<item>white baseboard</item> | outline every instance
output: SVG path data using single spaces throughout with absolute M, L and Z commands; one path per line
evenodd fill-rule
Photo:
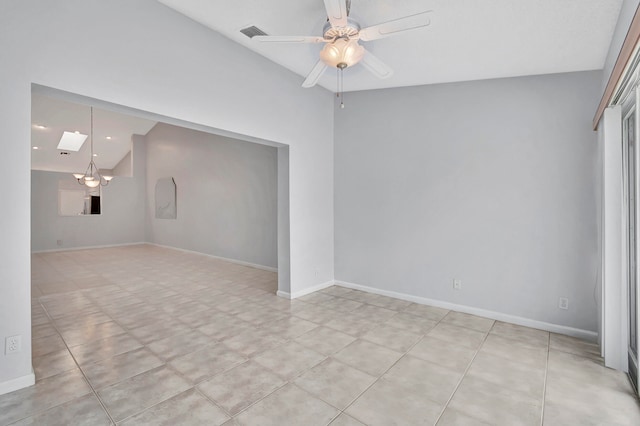
M 366 292 L 381 295 L 431 306 L 437 307 L 484 317 L 500 321 L 575 337 L 593 342 L 597 342 L 597 333 L 592 331 L 554 324 L 479 308 L 463 305 L 396 292 L 342 281 L 335 281 L 335 285 Z
M 35 384 L 35 375 L 33 369 L 32 369 L 30 374 L 6 381 L 0 383 L 0 395 L 12 392 Z
M 332 286 L 333 286 L 335 281 L 331 280 L 293 293 L 291 293 L 278 290 L 277 294 L 278 296 L 290 299 L 295 299 L 315 292 Z
M 285 292 L 280 290 L 279 289 L 276 293 L 277 296 L 287 299 L 292 299 L 291 295 L 289 292 Z
M 272 272 L 278 272 L 277 268 L 267 266 L 248 262 L 235 259 L 227 258 L 191 250 L 170 246 L 154 243 L 146 242 L 145 244 L 159 247 L 164 248 L 171 249 L 187 253 L 200 255 L 208 257 L 219 260 L 241 265 Z
M 38 250 L 30 252 L 33 254 L 43 253 L 60 252 L 73 251 L 94 249 L 98 249 L 120 247 L 128 246 L 143 245 L 148 243 L 142 242 L 133 242 L 131 243 L 125 243 L 105 245 L 84 246 L 63 248 L 57 249 Z

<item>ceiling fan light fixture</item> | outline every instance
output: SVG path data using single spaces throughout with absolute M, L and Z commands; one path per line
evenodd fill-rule
M 327 43 L 320 53 L 320 57 L 323 62 L 329 66 L 342 69 L 355 65 L 364 57 L 364 48 L 360 45 L 356 39 L 339 38 L 331 43 Z

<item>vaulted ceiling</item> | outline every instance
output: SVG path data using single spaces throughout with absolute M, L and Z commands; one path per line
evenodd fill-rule
M 361 43 L 372 53 L 393 68 L 394 73 L 389 79 L 379 79 L 358 64 L 344 72 L 344 91 L 350 91 L 495 78 L 602 69 L 621 6 L 621 0 L 352 0 L 350 16 L 364 27 L 429 10 L 433 11 L 430 26 L 383 39 Z M 320 36 L 327 18 L 323 0 L 229 0 L 158 0 L 166 5 L 238 43 L 239 47 L 253 50 L 299 75 L 301 83 L 317 61 L 322 44 L 301 44 L 261 43 L 242 34 L 241 29 L 254 25 L 270 35 Z M 336 91 L 336 71 L 328 70 L 318 84 L 332 91 Z M 217 52 L 202 52 L 203 55 L 215 55 Z
M 32 150 L 32 169 L 73 173 L 83 173 L 90 161 L 90 138 L 86 139 L 80 150 L 76 152 L 65 150 L 69 155 L 61 155 L 62 150 L 56 149 L 64 131 L 73 132 L 77 131 L 89 136 L 91 128 L 90 106 L 33 93 L 32 98 L 32 128 L 31 139 L 32 147 L 38 148 Z M 145 135 L 157 122 L 102 109 L 94 108 L 94 143 L 95 163 L 102 169 L 113 169 L 131 149 L 131 135 L 136 134 Z

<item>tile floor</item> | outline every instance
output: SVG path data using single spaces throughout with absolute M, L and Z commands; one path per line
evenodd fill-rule
M 640 408 L 625 374 L 604 368 L 594 345 L 568 337 L 334 286 L 292 302 L 275 296 L 276 274 L 191 254 L 149 246 L 126 247 L 33 255 L 33 363 L 37 379 L 35 386 L 0 396 L 0 425 L 42 425 L 350 425 L 640 425 Z

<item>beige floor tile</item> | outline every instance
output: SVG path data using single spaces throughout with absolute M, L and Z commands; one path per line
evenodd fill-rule
M 210 426 L 220 425 L 229 420 L 229 416 L 221 409 L 193 389 L 191 389 L 173 397 L 143 412 L 128 419 L 121 423 L 122 426 L 171 426 L 180 425 L 199 426 Z
M 547 362 L 548 353 L 548 349 L 543 347 L 534 348 L 529 344 L 520 342 L 520 341 L 503 337 L 495 334 L 489 334 L 486 339 L 480 350 L 480 352 L 493 354 L 537 369 L 544 368 Z
M 357 340 L 333 355 L 335 359 L 369 374 L 377 377 L 381 375 L 402 357 L 402 353 L 362 340 Z
M 362 423 L 370 426 L 407 425 L 434 425 L 443 407 L 439 404 L 429 400 L 395 383 L 388 382 L 384 379 L 380 379 L 351 405 L 345 412 Z
M 467 328 L 478 331 L 485 332 L 489 332 L 495 322 L 494 320 L 460 312 L 450 311 L 441 321 L 442 323 L 454 325 Z
M 440 322 L 439 324 L 435 326 L 432 330 L 428 332 L 427 336 L 435 338 L 452 343 L 454 343 L 473 349 L 477 349 L 483 342 L 486 336 L 485 333 L 467 328 Z
M 233 415 L 237 414 L 244 409 L 272 392 L 286 383 L 282 378 L 264 367 L 252 361 L 248 361 L 224 373 L 218 375 L 198 385 L 198 389 L 206 396 Z
M 289 315 L 281 311 L 273 309 L 267 308 L 252 310 L 238 314 L 236 317 L 251 324 L 255 326 L 260 326 L 268 323 L 277 322 L 285 319 L 289 317 Z
M 344 409 L 358 396 L 370 386 L 371 386 L 377 378 L 333 359 L 329 358 L 320 364 L 305 373 L 295 380 L 295 384 L 301 388 L 339 409 Z
M 39 426 L 43 425 L 50 426 L 109 426 L 111 422 L 102 406 L 94 395 L 91 394 L 63 404 L 39 414 L 28 418 L 12 425 L 13 426 Z
M 471 362 L 477 350 L 459 344 L 445 341 L 428 336 L 426 336 L 410 350 L 408 354 L 415 357 L 441 365 L 460 372 L 464 372 Z
M 88 343 L 93 341 L 102 339 L 124 333 L 125 331 L 120 325 L 113 321 L 90 325 L 79 329 L 74 329 L 66 332 L 62 332 L 62 336 L 64 340 L 70 347 Z
M 337 299 L 335 296 L 329 295 L 325 293 L 319 292 L 315 292 L 301 297 L 298 299 L 304 302 L 316 304 L 320 304 L 329 303 Z
M 198 330 L 205 334 L 215 341 L 222 341 L 240 334 L 247 331 L 256 330 L 255 326 L 234 316 L 232 316 L 225 314 L 220 314 L 220 316 L 214 321 L 198 328 Z
M 322 290 L 321 291 L 321 292 L 335 296 L 340 297 L 346 297 L 355 291 L 352 290 L 344 287 L 336 286 L 335 285 Z
M 341 315 L 338 311 L 311 304 L 306 304 L 310 306 L 304 306 L 304 308 L 296 309 L 292 312 L 295 316 L 321 325 L 333 320 Z
M 36 380 L 40 380 L 67 371 L 77 368 L 75 361 L 67 349 L 63 349 L 63 350 L 50 353 L 33 359 L 32 365 L 36 376 Z
M 181 295 L 180 296 L 181 303 L 174 303 L 178 301 L 176 300 L 171 302 L 162 304 L 159 308 L 164 311 L 173 316 L 178 316 L 186 313 L 193 312 L 197 312 L 206 310 L 210 309 L 210 307 L 196 300 L 192 300 L 188 297 Z
M 268 350 L 261 353 L 254 358 L 254 361 L 271 370 L 281 377 L 286 380 L 291 380 L 303 372 L 308 370 L 322 361 L 326 358 L 326 356 L 305 347 L 295 342 L 288 342 L 280 346 Z
M 320 326 L 302 335 L 293 340 L 303 345 L 325 355 L 330 355 L 342 349 L 357 339 L 349 335 L 327 327 Z
M 564 426 L 569 425 L 592 426 L 637 426 L 640 422 L 640 410 L 632 405 L 623 411 L 606 407 L 602 409 L 601 404 L 595 401 L 585 403 L 578 409 L 574 406 L 569 408 L 564 401 L 546 401 L 544 409 L 544 420 L 543 424 L 546 426 Z
M 403 311 L 410 314 L 437 321 L 442 320 L 449 312 L 449 310 L 441 308 L 425 305 L 413 303 L 406 307 Z
M 395 298 L 379 295 L 373 295 L 374 297 L 368 300 L 368 303 L 376 306 L 391 310 L 400 311 L 405 309 L 413 303 L 411 302 Z
M 141 327 L 137 327 L 129 329 L 129 333 L 141 343 L 147 345 L 155 341 L 160 340 L 180 334 L 184 334 L 190 332 L 191 328 L 187 325 L 178 321 L 164 321 L 145 325 Z
M 263 306 L 249 301 L 244 298 L 238 298 L 238 300 L 234 302 L 228 303 L 223 303 L 216 305 L 216 309 L 229 315 L 236 315 L 252 311 L 265 309 L 265 307 Z
M 550 348 L 556 350 L 570 353 L 586 357 L 590 357 L 596 359 L 600 359 L 600 352 L 599 348 L 596 344 L 572 337 L 568 336 L 551 333 L 550 336 Z
M 549 371 L 546 386 L 545 400 L 547 404 L 557 408 L 545 414 L 545 419 L 550 421 L 555 418 L 566 418 L 566 414 L 560 413 L 557 407 L 561 406 L 564 411 L 580 413 L 580 417 L 586 417 L 599 420 L 600 424 L 640 424 L 640 405 L 629 384 L 627 377 L 622 373 L 601 367 L 604 373 L 599 375 L 590 370 L 584 374 L 576 374 L 576 370 L 561 373 Z
M 84 373 L 94 389 L 101 389 L 126 379 L 145 372 L 160 366 L 163 364 L 162 360 L 156 356 L 148 348 L 139 348 L 96 363 L 90 364 L 83 366 Z
M 85 315 L 79 315 L 75 314 L 55 319 L 55 325 L 61 333 L 65 333 L 77 330 L 85 329 L 94 325 L 112 321 L 112 318 L 101 311 L 96 311 Z
M 275 335 L 284 339 L 293 339 L 318 327 L 318 324 L 295 317 L 289 316 L 281 320 L 262 325 L 265 328 Z
M 390 309 L 385 308 L 375 305 L 368 304 L 364 304 L 364 305 L 352 311 L 353 315 L 358 315 L 374 324 L 383 322 L 389 319 L 395 315 L 397 311 Z
M 113 416 L 130 424 L 201 424 L 238 424 L 242 422 L 292 424 L 291 418 L 303 424 L 315 422 L 338 425 L 401 424 L 477 425 L 539 424 L 542 411 L 545 425 L 640 425 L 640 410 L 626 375 L 604 368 L 596 345 L 573 338 L 378 295 L 334 286 L 293 301 L 275 296 L 277 274 L 201 256 L 153 246 L 132 246 L 95 250 L 36 254 L 32 263 L 32 321 L 33 363 L 38 380 L 36 386 L 0 396 L 0 424 L 102 424 L 106 416 L 81 375 L 84 370 L 100 386 L 122 380 L 99 390 Z M 68 349 L 83 369 L 77 369 L 55 327 L 74 345 Z M 545 407 L 543 411 L 540 389 L 541 376 L 547 371 Z M 169 356 L 169 364 L 141 372 Z M 216 405 L 206 391 L 226 402 L 226 407 Z M 448 408 L 440 407 L 459 383 Z M 229 406 L 240 416 L 227 421 Z M 146 343 L 159 353 L 151 355 Z M 203 390 L 187 390 L 195 384 Z
M 195 384 L 228 370 L 246 361 L 246 357 L 236 352 L 221 344 L 214 344 L 189 354 L 178 357 L 169 362 L 170 367 Z
M 57 334 L 52 335 L 35 339 L 32 339 L 32 356 L 35 358 L 54 352 L 59 352 L 63 350 L 66 350 L 66 346 L 64 340 Z
M 384 323 L 386 325 L 392 326 L 400 329 L 419 334 L 426 334 L 439 323 L 438 322 L 430 319 L 421 317 L 404 312 L 399 312 Z
M 78 369 L 74 369 L 39 381 L 33 386 L 22 389 L 18 391 L 3 395 L 0 395 L 0 424 L 9 424 L 21 419 L 46 411 L 48 409 L 88 394 L 92 391 Z
M 83 345 L 75 346 L 70 349 L 77 362 L 81 365 L 92 363 L 123 353 L 142 347 L 141 343 L 128 334 L 123 334 L 117 335 L 91 342 Z
M 548 360 L 548 372 L 549 376 L 566 376 L 585 383 L 600 384 L 604 384 L 616 387 L 620 384 L 620 382 L 626 380 L 626 375 L 622 372 L 604 367 L 603 361 L 588 357 L 584 357 L 560 351 L 550 350 Z
M 132 415 L 139 413 L 152 406 L 188 389 L 190 385 L 187 381 L 166 367 L 162 366 L 130 378 L 111 386 L 98 391 L 99 396 L 114 419 L 120 421 Z
M 445 410 L 437 422 L 437 426 L 485 426 L 498 425 L 495 423 L 488 423 L 474 418 L 466 414 L 460 412 L 454 409 L 446 408 Z
M 456 391 L 448 407 L 483 421 L 491 424 L 521 426 L 519 425 L 540 425 L 542 413 L 542 404 L 540 400 L 534 399 L 522 393 L 474 377 L 466 376 Z
M 537 368 L 515 361 L 481 351 L 475 358 L 467 374 L 467 377 L 476 377 L 495 384 L 501 387 L 518 391 L 542 402 L 545 378 L 545 367 Z
M 34 326 L 46 324 L 51 324 L 51 320 L 50 319 L 42 309 L 42 312 L 32 312 L 31 318 L 32 322 L 32 326 Z
M 496 321 L 493 328 L 491 329 L 490 334 L 495 334 L 507 338 L 519 341 L 522 344 L 537 348 L 541 347 L 545 348 L 549 346 L 549 332 L 544 331 L 507 323 Z
M 202 348 L 211 343 L 211 339 L 203 333 L 197 330 L 193 330 L 183 334 L 179 334 L 152 342 L 147 347 L 164 361 L 168 361 L 182 355 L 197 351 L 197 350 Z
M 326 308 L 345 313 L 351 313 L 356 309 L 364 305 L 363 303 L 353 300 L 347 299 L 340 297 L 336 297 L 331 300 L 321 303 L 320 302 L 320 306 L 326 307 Z
M 362 334 L 362 339 L 378 344 L 402 353 L 407 351 L 424 336 L 423 335 L 400 329 L 384 324 L 380 324 L 363 335 Z
M 244 355 L 250 357 L 276 346 L 283 344 L 285 340 L 264 330 L 256 329 L 254 330 L 248 330 L 228 339 L 224 340 L 223 344 L 235 351 L 239 352 Z
M 58 333 L 53 324 L 48 322 L 32 326 L 32 339 L 36 339 L 58 334 Z
M 396 384 L 416 394 L 443 405 L 448 401 L 462 378 L 462 373 L 437 364 L 426 361 L 408 355 L 399 360 L 383 377 L 384 380 L 390 383 Z
M 352 417 L 344 413 L 341 413 L 335 420 L 331 422 L 330 426 L 365 426 L 364 424 L 358 421 Z
M 322 426 L 326 425 L 340 413 L 338 410 L 294 385 L 289 384 L 260 401 L 236 417 L 236 421 L 241 425 L 250 425 L 273 426 L 289 425 Z
M 378 325 L 378 322 L 374 322 L 360 315 L 358 315 L 351 313 L 353 314 L 341 314 L 335 315 L 333 319 L 325 323 L 325 326 L 341 332 L 355 337 L 359 337 L 365 334 L 370 330 L 374 328 Z
M 166 322 L 169 317 L 166 313 L 150 305 L 146 304 L 142 306 L 133 306 L 124 308 L 125 312 L 121 312 L 107 311 L 119 324 L 128 329 L 154 323 Z

